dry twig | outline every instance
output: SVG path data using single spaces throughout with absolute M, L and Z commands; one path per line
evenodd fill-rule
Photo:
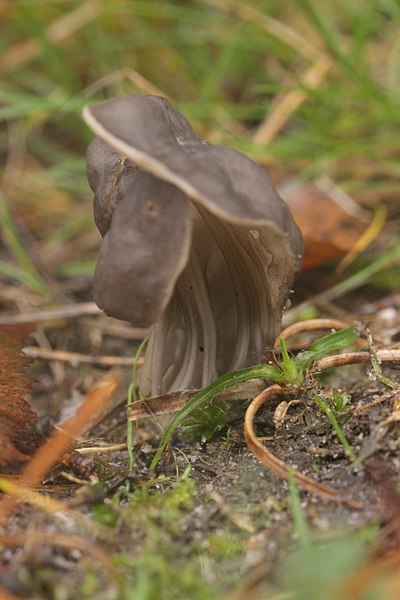
M 101 356 L 88 355 L 80 353 L 61 350 L 55 350 L 31 346 L 23 347 L 22 353 L 28 358 L 55 361 L 77 363 L 83 363 L 104 366 L 125 366 L 132 367 L 133 358 L 129 357 L 109 356 L 105 355 Z M 139 366 L 144 361 L 141 357 L 138 362 Z
M 342 321 L 328 318 L 319 318 L 315 319 L 311 319 L 297 322 L 283 329 L 275 340 L 272 348 L 280 348 L 280 338 L 286 340 L 299 334 L 305 332 L 325 329 L 334 330 L 341 330 L 346 328 L 350 325 Z

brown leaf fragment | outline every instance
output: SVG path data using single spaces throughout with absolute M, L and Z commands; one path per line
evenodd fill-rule
M 28 361 L 21 353 L 21 348 L 26 338 L 33 330 L 33 326 L 29 324 L 0 326 L 0 468 L 14 461 L 28 460 L 28 454 L 37 443 L 37 437 L 32 426 L 37 416 L 23 396 L 30 392 L 34 384 L 34 379 L 23 371 Z
M 137 401 L 130 405 L 128 409 L 128 419 L 131 421 L 138 421 L 142 419 L 151 418 L 176 412 L 182 408 L 185 404 L 197 391 L 185 391 L 173 392 Z
M 366 221 L 349 212 L 311 182 L 299 187 L 286 197 L 287 202 L 292 212 L 293 216 L 303 235 L 305 244 L 305 255 L 302 266 L 303 270 L 317 268 L 325 263 L 339 258 L 352 250 L 368 225 Z

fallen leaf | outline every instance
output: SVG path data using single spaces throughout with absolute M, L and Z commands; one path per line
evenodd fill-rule
M 24 325 L 0 326 L 0 466 L 4 466 L 14 461 L 28 460 L 28 453 L 35 445 L 37 437 L 32 428 L 37 416 L 28 403 L 23 397 L 33 388 L 34 379 L 27 375 L 24 370 L 28 361 L 21 353 L 21 348 L 26 338 L 33 330 L 33 326 L 29 323 Z
M 345 254 L 351 252 L 369 224 L 365 220 L 349 212 L 327 194 L 311 182 L 300 186 L 291 193 L 285 194 L 286 200 L 292 212 L 293 216 L 303 235 L 305 244 L 305 255 L 302 267 L 306 271 L 320 266 L 327 262 L 341 258 Z

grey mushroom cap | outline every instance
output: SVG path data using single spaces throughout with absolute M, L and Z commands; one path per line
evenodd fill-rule
M 191 199 L 198 202 L 216 216 L 230 223 L 253 226 L 267 222 L 288 234 L 296 255 L 302 252 L 302 238 L 292 219 L 289 211 L 273 187 L 265 170 L 244 155 L 230 148 L 209 144 L 196 136 L 188 121 L 173 108 L 167 99 L 155 96 L 128 96 L 111 100 L 104 103 L 85 107 L 84 118 L 93 131 L 107 144 L 142 168 L 157 177 L 175 185 Z
M 274 189 L 265 170 L 248 158 L 233 149 L 209 144 L 196 136 L 187 120 L 171 106 L 166 99 L 154 96 L 128 96 L 85 108 L 83 116 L 97 136 L 88 149 L 88 180 L 95 194 L 94 209 L 96 224 L 104 237 L 95 274 L 94 299 L 106 313 L 139 326 L 153 325 L 142 375 L 145 391 L 153 394 L 207 385 L 213 378 L 226 372 L 259 361 L 263 348 L 271 344 L 279 330 L 282 312 L 301 262 L 303 251 L 302 237 L 288 209 Z

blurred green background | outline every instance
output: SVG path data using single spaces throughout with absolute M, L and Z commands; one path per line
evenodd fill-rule
M 330 180 L 368 212 L 384 202 L 390 219 L 399 216 L 399 158 L 400 4 L 395 0 L 300 0 L 296 2 L 216 0 L 146 1 L 124 0 L 4 0 L 0 3 L 1 51 L 0 117 L 2 124 L 0 139 L 2 174 L 1 220 L 4 244 L 0 256 L 0 275 L 5 283 L 1 299 L 4 307 L 13 308 L 16 298 L 7 285 L 14 282 L 23 287 L 27 306 L 35 305 L 66 294 L 83 292 L 92 273 L 99 242 L 91 217 L 91 196 L 85 179 L 85 150 L 92 136 L 80 116 L 84 104 L 128 93 L 158 93 L 169 97 L 200 134 L 213 142 L 234 146 L 266 165 L 276 179 L 296 184 L 323 176 Z

